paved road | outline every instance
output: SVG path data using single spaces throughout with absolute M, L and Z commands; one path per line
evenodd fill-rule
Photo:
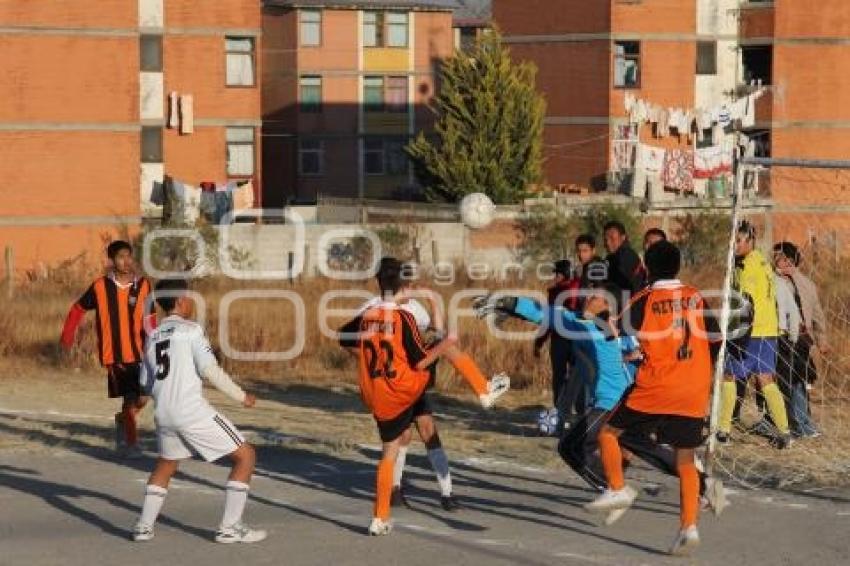
M 850 564 L 850 493 L 782 493 L 766 491 L 733 492 L 732 505 L 720 520 L 705 515 L 701 527 L 704 544 L 689 561 L 663 555 L 677 525 L 676 484 L 669 481 L 656 497 L 643 494 L 636 506 L 615 527 L 600 527 L 578 507 L 591 495 L 571 474 L 479 460 L 454 463 L 454 483 L 465 504 L 464 511 L 446 515 L 436 503 L 435 485 L 422 454 L 409 457 L 413 509 L 396 513 L 396 533 L 376 540 L 363 535 L 370 515 L 375 453 L 366 448 L 341 456 L 317 453 L 307 448 L 263 447 L 248 513 L 250 523 L 271 530 L 270 539 L 256 546 L 222 546 L 211 542 L 211 530 L 219 519 L 226 468 L 192 461 L 172 487 L 154 541 L 140 546 L 127 542 L 128 530 L 136 518 L 143 484 L 153 460 L 119 461 L 106 449 L 79 445 L 35 451 L 0 451 L 0 565 L 61 565 L 65 566 L 178 564 L 183 565 L 361 565 L 525 564 L 534 565 L 571 564 L 811 564 Z

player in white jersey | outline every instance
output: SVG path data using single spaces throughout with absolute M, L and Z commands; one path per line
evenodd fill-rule
M 209 463 L 227 455 L 234 462 L 226 486 L 224 513 L 214 540 L 221 543 L 255 543 L 266 538 L 266 531 L 249 529 L 241 521 L 256 460 L 254 449 L 227 418 L 217 412 L 202 395 L 202 377 L 229 397 L 247 407 L 253 407 L 257 399 L 237 386 L 219 365 L 201 326 L 189 320 L 194 304 L 186 295 L 188 284 L 182 280 L 160 280 L 155 289 L 155 300 L 167 315 L 145 344 L 140 380 L 143 390 L 153 398 L 160 456 L 147 484 L 141 515 L 133 530 L 133 540 L 139 542 L 151 540 L 154 535 L 153 527 L 164 501 L 170 480 L 177 471 L 180 460 L 190 458 L 195 451 Z

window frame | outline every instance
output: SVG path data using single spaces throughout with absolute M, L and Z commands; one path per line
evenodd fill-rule
M 641 60 L 641 42 L 632 40 L 618 40 L 613 43 L 613 72 L 612 81 L 614 89 L 640 89 L 642 81 Z M 623 59 L 625 62 L 632 61 L 636 61 L 636 81 L 632 84 L 627 84 L 624 75 L 624 84 L 620 85 L 617 84 L 617 61 L 619 57 L 617 51 L 617 47 L 623 45 Z M 637 54 L 629 54 L 626 50 L 626 44 L 637 45 Z
M 163 36 L 159 34 L 141 34 L 139 40 L 140 58 L 139 63 L 141 72 L 163 72 Z M 153 65 L 147 63 L 151 62 L 146 57 L 146 43 L 155 45 L 156 60 Z
M 323 77 L 320 75 L 299 75 L 299 82 L 298 98 L 299 102 L 299 112 L 310 113 L 318 113 L 323 111 Z M 305 86 L 308 88 L 318 88 L 318 102 L 314 104 L 308 104 L 305 102 L 304 91 Z M 304 80 L 318 80 L 318 85 L 305 85 Z
M 385 175 L 398 177 L 409 175 L 411 168 L 410 159 L 404 151 L 408 141 L 407 139 L 389 139 L 383 140 L 384 154 L 384 165 Z M 397 170 L 389 165 L 393 162 L 390 158 L 391 150 L 394 145 L 397 145 L 400 153 L 403 157 L 404 167 L 403 169 Z
M 363 10 L 363 22 L 362 22 L 364 42 L 363 43 L 363 48 L 379 48 L 384 46 L 385 39 L 384 26 L 385 19 L 384 16 L 384 12 L 376 10 Z M 367 44 L 365 39 L 366 37 L 365 29 L 367 25 L 374 26 L 375 30 L 375 44 Z M 367 23 L 366 18 L 367 15 L 374 16 L 375 20 L 376 21 Z
M 321 9 L 305 8 L 299 8 L 298 23 L 298 43 L 299 47 L 321 47 L 323 38 L 323 12 Z M 304 24 L 317 25 L 318 37 L 316 43 L 305 43 L 304 34 Z M 304 15 L 313 14 L 319 15 L 317 21 L 309 20 L 305 20 Z
M 363 152 L 363 167 L 364 175 L 369 176 L 382 176 L 386 175 L 386 157 L 385 153 L 386 149 L 384 139 L 364 139 Z M 369 162 L 368 157 L 370 153 L 374 155 L 380 156 L 380 172 L 370 172 L 368 165 Z M 369 144 L 370 144 L 380 144 L 380 149 L 369 148 Z
M 238 179 L 249 178 L 253 178 L 256 173 L 257 167 L 257 149 L 256 144 L 257 138 L 257 134 L 253 126 L 225 126 L 225 167 L 227 179 L 234 178 Z M 243 173 L 231 173 L 229 154 L 231 146 L 247 146 L 251 147 L 252 158 L 251 163 L 251 171 L 249 174 Z M 228 139 L 229 132 L 236 130 L 246 132 L 251 131 L 251 141 L 240 140 L 232 141 Z
M 384 81 L 383 108 L 385 112 L 394 113 L 407 113 L 410 107 L 410 88 L 408 76 L 396 75 L 383 77 Z M 394 81 L 404 82 L 404 100 L 403 105 L 399 106 L 391 104 L 389 94 L 391 90 L 402 90 L 400 89 L 391 89 L 390 84 Z
M 164 163 L 163 132 L 163 126 L 142 126 L 140 132 L 140 163 Z M 156 133 L 156 141 L 152 142 L 148 139 L 146 142 L 146 134 L 150 135 L 152 133 Z M 157 146 L 153 152 L 149 152 L 151 143 L 154 143 Z
M 386 11 L 383 18 L 385 28 L 384 33 L 384 47 L 398 49 L 408 49 L 410 42 L 410 16 L 408 12 L 394 11 Z M 403 25 L 404 32 L 404 43 L 396 45 L 391 42 L 392 36 L 390 32 L 393 27 L 400 27 Z M 391 22 L 392 16 L 403 16 L 404 20 L 403 24 L 399 22 Z
M 256 56 L 256 38 L 252 36 L 235 36 L 227 35 L 224 37 L 225 45 L 225 88 L 256 88 L 258 83 L 257 79 Z M 251 63 L 251 84 L 231 83 L 228 74 L 228 57 L 231 55 L 243 56 L 247 55 L 250 59 Z M 251 44 L 250 52 L 229 50 L 227 44 L 228 40 L 249 40 Z
M 320 177 L 324 175 L 324 144 L 323 140 L 314 138 L 299 138 L 298 143 L 298 175 L 301 177 Z M 304 167 L 303 156 L 307 153 L 315 153 L 317 156 L 318 170 L 315 172 L 305 172 Z M 304 142 L 316 142 L 317 148 L 304 148 Z
M 377 113 L 384 112 L 386 108 L 385 91 L 387 82 L 384 76 L 374 75 L 368 75 L 363 78 L 363 84 L 362 101 L 364 112 L 369 113 Z M 370 104 L 367 99 L 366 92 L 371 89 L 375 92 L 379 92 L 381 98 L 379 104 Z M 380 81 L 380 87 L 372 86 L 371 87 L 367 84 L 370 80 L 375 81 Z
M 717 59 L 718 45 L 717 41 L 711 40 L 699 40 L 696 45 L 696 65 L 695 74 L 699 76 L 715 76 L 718 72 L 718 63 Z M 709 47 L 711 48 L 711 53 L 710 64 L 706 65 L 705 62 L 705 58 L 701 56 L 701 51 Z

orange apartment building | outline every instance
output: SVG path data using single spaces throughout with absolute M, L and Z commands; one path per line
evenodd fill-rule
M 850 159 L 850 95 L 847 87 L 850 75 L 850 1 L 830 0 L 812 5 L 794 0 L 757 1 L 725 0 L 494 0 L 493 15 L 515 57 L 534 61 L 539 68 L 538 83 L 548 102 L 545 130 L 547 181 L 555 187 L 576 184 L 596 189 L 628 192 L 629 176 L 616 173 L 615 147 L 625 140 L 638 140 L 668 149 L 693 147 L 697 142 L 679 137 L 654 138 L 650 128 L 635 128 L 624 111 L 626 94 L 667 107 L 696 108 L 730 104 L 753 91 L 752 81 L 762 82 L 764 95 L 755 102 L 755 123 L 735 128 L 754 140 L 756 156 L 805 159 Z M 775 167 L 761 185 L 774 202 L 773 227 L 775 237 L 789 236 L 801 241 L 811 239 L 813 226 L 845 230 L 848 223 L 836 211 L 848 218 L 850 201 L 842 188 L 850 185 L 850 170 L 831 175 L 844 182 L 818 183 L 818 174 Z M 801 215 L 802 203 L 817 217 Z
M 437 75 L 440 62 L 454 52 L 452 13 L 456 3 L 448 0 L 267 0 L 263 1 L 263 128 L 264 200 L 266 207 L 279 208 L 288 202 L 312 203 L 321 197 L 380 198 L 416 199 L 419 194 L 410 163 L 402 149 L 414 135 L 433 126 L 433 117 L 427 106 L 437 91 Z
M 0 174 L 7 184 L 0 210 L 0 246 L 14 248 L 16 270 L 27 270 L 39 263 L 49 266 L 83 253 L 95 265 L 102 261 L 103 239 L 124 226 L 139 226 L 142 215 L 153 211 L 148 202 L 153 181 L 167 175 L 194 186 L 205 180 L 251 179 L 260 184 L 260 72 L 261 24 L 258 0 L 219 0 L 203 3 L 190 0 L 77 0 L 66 2 L 0 0 L 0 159 Z M 183 121 L 169 124 L 169 93 L 185 97 Z
M 771 85 L 770 95 L 760 100 L 757 106 L 757 125 L 769 140 L 770 156 L 776 158 L 822 160 L 850 160 L 850 18 L 850 3 L 843 0 L 825 0 L 814 5 L 793 0 L 775 0 L 743 3 L 740 7 L 740 45 L 744 72 L 750 75 L 763 73 L 765 81 Z M 805 242 L 816 238 L 845 249 L 850 242 L 850 170 L 805 169 L 781 167 L 770 170 L 770 193 L 775 203 L 774 228 L 777 237 L 788 237 Z M 828 242 L 837 236 L 838 242 Z

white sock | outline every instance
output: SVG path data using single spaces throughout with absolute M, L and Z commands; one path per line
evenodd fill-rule
M 227 482 L 226 487 L 225 502 L 224 511 L 221 523 L 221 528 L 228 528 L 240 523 L 247 499 L 249 490 L 249 485 L 241 482 L 231 480 Z
M 445 452 L 441 447 L 434 449 L 428 449 L 427 454 L 431 465 L 437 476 L 437 480 L 441 490 L 441 495 L 444 497 L 450 496 L 452 492 L 452 484 L 450 475 L 448 458 Z
M 409 447 L 403 446 L 399 448 L 397 457 L 395 462 L 393 474 L 393 488 L 400 487 L 406 460 L 408 448 Z
M 167 493 L 167 489 L 151 484 L 147 484 L 145 491 L 145 495 L 141 515 L 139 519 L 139 524 L 151 527 L 154 525 L 162 507 Z

